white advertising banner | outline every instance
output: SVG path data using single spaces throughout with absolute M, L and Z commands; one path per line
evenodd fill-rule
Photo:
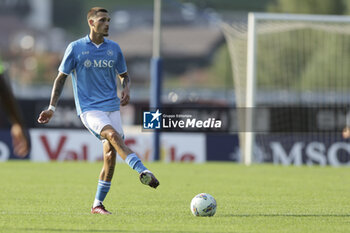
M 95 137 L 86 130 L 45 129 L 31 129 L 30 131 L 32 142 L 31 160 L 40 162 L 53 161 L 79 160 L 92 162 L 102 160 L 102 143 Z M 162 133 L 161 138 L 161 159 L 167 162 L 177 161 L 200 162 L 206 162 L 205 134 L 195 133 Z M 126 135 L 125 142 L 132 150 L 136 152 L 141 159 L 145 161 L 153 161 L 152 154 L 152 133 L 139 133 L 133 132 Z
M 206 162 L 206 139 L 205 134 L 197 133 L 161 133 L 161 159 L 170 162 L 174 161 L 197 162 Z
M 102 158 L 102 143 L 86 130 L 73 130 L 51 129 L 31 129 L 30 132 L 32 143 L 31 160 L 34 161 L 44 161 L 42 162 L 53 160 L 61 161 L 70 160 L 81 160 L 94 161 L 98 160 Z

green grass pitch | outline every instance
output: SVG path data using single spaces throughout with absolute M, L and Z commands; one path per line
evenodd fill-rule
M 94 215 L 90 214 L 90 208 L 95 194 L 101 163 L 80 163 L 74 162 L 52 163 L 6 162 L 0 164 L 0 232 L 124 232 L 169 233 L 235 232 L 239 233 L 264 232 L 303 232 L 321 233 L 350 232 L 350 168 L 346 167 L 335 168 L 329 167 L 290 167 L 267 165 L 255 165 L 248 167 L 231 163 L 181 164 L 150 163 L 145 165 L 160 179 L 160 187 L 155 190 L 139 182 L 137 173 L 124 164 L 117 164 L 114 178 L 111 189 L 104 203 L 113 214 L 109 216 Z M 215 217 L 194 217 L 190 211 L 190 201 L 197 193 L 208 192 L 216 198 L 218 207 Z

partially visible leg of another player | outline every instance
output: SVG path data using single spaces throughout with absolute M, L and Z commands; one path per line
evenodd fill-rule
M 107 214 L 112 214 L 105 209 L 102 203 L 109 190 L 114 171 L 116 159 L 116 151 L 121 157 L 130 167 L 138 172 L 141 183 L 149 186 L 155 188 L 159 185 L 159 181 L 155 177 L 143 164 L 136 154 L 129 148 L 125 145 L 124 141 L 119 133 L 110 125 L 106 125 L 102 130 L 100 134 L 102 137 L 106 139 L 103 146 L 104 150 L 104 165 L 102 169 L 94 203 L 91 211 L 92 213 Z

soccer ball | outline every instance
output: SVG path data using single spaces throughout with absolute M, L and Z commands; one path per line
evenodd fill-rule
M 217 206 L 215 198 L 209 194 L 205 193 L 202 193 L 197 195 L 192 199 L 191 204 L 191 210 L 194 216 L 213 216 L 216 212 L 216 208 Z

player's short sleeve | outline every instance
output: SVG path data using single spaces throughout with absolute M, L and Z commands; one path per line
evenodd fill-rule
M 76 63 L 74 55 L 73 43 L 70 43 L 67 48 L 65 52 L 64 56 L 58 70 L 63 73 L 67 74 L 67 75 L 71 73 L 74 68 L 75 70 Z
M 117 58 L 116 69 L 118 73 L 118 74 L 122 74 L 126 72 L 127 72 L 127 68 L 125 59 L 123 54 L 119 46 L 118 45 L 117 52 Z

